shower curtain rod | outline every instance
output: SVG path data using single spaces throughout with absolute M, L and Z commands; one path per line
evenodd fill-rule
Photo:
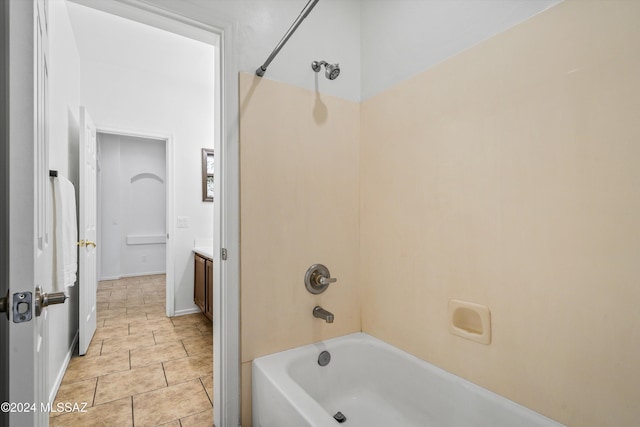
M 259 67 L 256 71 L 256 75 L 260 77 L 264 76 L 266 70 L 269 65 L 301 23 L 308 15 L 318 2 L 320 0 L 310 0 L 307 4 L 303 9 L 298 17 L 294 22 L 264 63 L 263 65 Z

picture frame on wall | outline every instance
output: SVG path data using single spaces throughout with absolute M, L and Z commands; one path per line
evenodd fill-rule
M 213 202 L 214 198 L 214 150 L 210 149 L 202 148 L 202 202 Z

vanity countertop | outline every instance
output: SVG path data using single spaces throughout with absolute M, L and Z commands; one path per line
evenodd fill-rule
M 206 258 L 213 259 L 213 247 L 211 246 L 198 246 L 200 247 L 194 247 L 192 251 Z

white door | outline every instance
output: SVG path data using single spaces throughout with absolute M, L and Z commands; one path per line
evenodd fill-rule
M 46 260 L 51 248 L 47 207 L 47 199 L 49 189 L 47 139 L 48 130 L 47 95 L 48 90 L 47 19 L 47 0 L 11 0 L 2 4 L 8 14 L 9 74 L 10 93 L 8 107 L 9 147 L 8 174 L 9 180 L 8 237 L 8 253 L 4 253 L 9 282 L 8 315 L 8 337 L 4 337 L 3 342 L 8 342 L 8 408 L 4 403 L 3 411 L 8 410 L 8 426 L 48 426 L 48 416 L 46 408 L 48 401 L 47 309 L 43 310 L 39 317 L 35 309 L 36 287 L 50 288 L 51 274 L 47 274 Z
M 79 179 L 79 254 L 78 258 L 79 266 L 79 355 L 85 355 L 96 329 L 97 261 L 96 257 L 97 213 L 97 181 L 96 128 L 85 108 L 81 106 L 80 110 Z

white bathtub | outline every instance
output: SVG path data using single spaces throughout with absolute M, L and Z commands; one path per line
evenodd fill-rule
M 357 333 L 259 358 L 253 361 L 252 398 L 254 427 L 322 427 L 326 426 L 365 427 L 387 426 L 392 427 L 523 427 L 560 426 L 562 425 L 513 402 L 421 360 L 364 333 Z M 325 350 L 330 352 L 331 362 L 323 367 L 318 364 L 319 354 Z M 341 425 L 333 417 L 339 411 L 347 418 Z

